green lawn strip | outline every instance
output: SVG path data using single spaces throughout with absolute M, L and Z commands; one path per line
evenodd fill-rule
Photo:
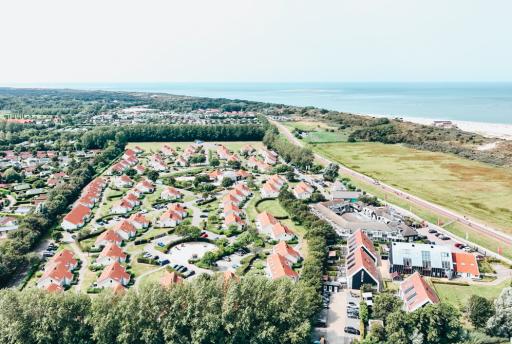
M 284 217 L 288 216 L 288 214 L 284 208 L 280 205 L 278 200 L 276 199 L 269 199 L 267 200 L 261 201 L 258 205 L 256 210 L 260 212 L 262 212 L 266 211 L 273 215 L 273 216 L 280 217 Z
M 465 306 L 471 295 L 477 295 L 491 299 L 495 299 L 501 292 L 504 288 L 510 285 L 511 280 L 507 280 L 497 285 L 490 285 L 482 284 L 465 286 L 459 285 L 438 283 L 436 282 L 433 283 L 434 287 L 442 301 L 449 303 L 457 307 L 461 308 Z

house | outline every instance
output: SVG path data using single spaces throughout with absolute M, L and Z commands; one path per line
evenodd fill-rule
M 136 193 L 130 192 L 123 198 L 123 202 L 124 201 L 128 203 L 133 207 L 137 206 L 141 204 L 141 200 L 138 197 Z
M 210 172 L 209 171 L 208 176 L 210 180 L 216 183 L 220 183 L 222 181 L 223 175 L 221 171 L 217 169 Z
M 51 284 L 55 284 L 61 287 L 71 284 L 73 278 L 73 274 L 66 268 L 64 264 L 56 263 L 58 264 L 49 264 L 43 273 L 40 279 L 38 280 L 37 285 L 40 288 L 48 288 Z
M 399 289 L 399 297 L 403 300 L 404 308 L 407 312 L 412 312 L 428 304 L 436 304 L 440 302 L 440 299 L 435 291 L 423 278 L 417 271 L 401 283 Z
M 411 274 L 417 271 L 423 276 L 444 277 L 452 278 L 454 274 L 454 265 L 452 259 L 452 254 L 450 246 L 400 242 L 399 242 L 392 242 L 389 258 L 391 273 L 396 272 L 399 274 Z
M 256 220 L 255 220 L 258 231 L 266 233 L 270 233 L 272 230 L 273 225 L 277 224 L 278 222 L 271 214 L 265 211 L 257 215 Z
M 356 249 L 361 248 L 366 252 L 375 263 L 377 265 L 379 265 L 379 256 L 372 242 L 367 235 L 362 229 L 357 230 L 348 238 L 347 243 L 348 249 L 348 253 L 353 253 Z
M 453 252 L 452 255 L 453 262 L 455 273 L 457 276 L 465 278 L 477 279 L 481 278 L 478 265 L 475 255 L 470 253 L 464 252 Z
M 279 196 L 280 188 L 279 188 L 274 184 L 270 182 L 267 181 L 264 185 L 261 190 L 261 194 L 262 198 L 275 198 Z
M 95 202 L 95 197 L 93 194 L 89 193 L 78 199 L 77 204 L 80 204 L 85 206 L 91 209 L 94 207 L 96 200 Z
M 175 164 L 180 167 L 184 167 L 188 166 L 188 160 L 186 159 L 182 156 L 178 157 L 175 161 Z
M 183 278 L 180 275 L 175 272 L 170 272 L 166 270 L 164 274 L 161 278 L 160 281 L 160 285 L 167 288 L 173 285 L 178 284 L 183 282 Z
M 161 148 L 161 150 L 162 154 L 168 157 L 173 156 L 176 154 L 176 151 L 170 146 L 166 144 Z
M 228 202 L 224 207 L 222 215 L 224 217 L 228 216 L 230 214 L 234 214 L 238 216 L 240 216 L 241 211 L 234 203 Z
M 120 246 L 123 240 L 113 229 L 108 229 L 100 234 L 97 238 L 95 242 L 95 246 L 98 247 L 105 246 L 110 243 L 113 243 Z
M 138 173 L 136 174 L 142 175 L 145 171 L 146 170 L 144 166 L 140 165 L 136 165 L 134 168 L 134 170 Z
M 230 151 L 224 146 L 222 145 L 221 144 L 217 150 L 217 154 L 220 160 L 227 160 L 231 154 L 230 155 Z
M 160 196 L 162 200 L 174 200 L 179 199 L 183 197 L 183 194 L 177 189 L 173 187 L 167 187 L 167 188 L 163 190 Z
M 64 218 L 61 227 L 65 230 L 69 231 L 78 229 L 82 227 L 87 221 L 91 214 L 91 209 L 83 205 L 77 204 Z
M 144 229 L 149 227 L 150 222 L 143 213 L 135 213 L 130 216 L 129 220 L 132 225 L 138 230 L 140 229 Z
M 279 243 L 274 246 L 273 249 L 273 253 L 276 253 L 285 258 L 290 262 L 292 263 L 296 263 L 300 260 L 302 259 L 298 251 L 297 251 L 292 247 L 289 245 L 284 241 L 279 241 Z
M 136 189 L 141 193 L 150 193 L 154 192 L 155 188 L 154 184 L 150 181 L 148 179 L 144 179 L 146 180 L 141 181 L 136 185 Z
M 291 240 L 295 238 L 295 236 L 294 232 L 290 230 L 287 226 L 284 225 L 279 222 L 277 222 L 277 223 L 273 225 L 271 230 L 270 233 L 268 233 L 273 240 L 287 241 Z
M 271 253 L 267 258 L 267 272 L 271 279 L 275 280 L 282 278 L 289 278 L 294 281 L 298 281 L 298 274 L 292 268 L 289 261 L 284 257 L 276 253 Z
M 110 212 L 113 214 L 125 214 L 129 212 L 133 209 L 134 205 L 128 201 L 124 199 L 122 199 L 114 204 L 111 209 Z
M 347 282 L 349 289 L 360 289 L 365 284 L 367 284 L 375 286 L 377 290 L 380 290 L 381 284 L 380 276 L 375 262 L 366 252 L 362 246 L 347 255 L 346 266 L 347 264 Z
M 252 174 L 250 172 L 243 170 L 240 170 L 236 171 L 236 180 L 240 180 L 250 178 Z
M 144 153 L 144 149 L 137 145 L 137 146 L 134 147 L 133 150 L 136 154 L 137 155 Z
M 118 262 L 115 262 L 105 268 L 100 276 L 97 281 L 97 288 L 104 288 L 108 287 L 112 288 L 115 287 L 119 284 L 125 286 L 129 283 L 131 275 L 127 273 L 125 268 Z
M 242 184 L 240 183 L 235 185 L 234 190 L 239 194 L 243 195 L 245 198 L 250 196 L 251 194 L 252 196 L 252 192 L 246 184 Z
M 130 177 L 126 175 L 121 175 L 123 176 L 116 177 L 114 180 L 114 185 L 119 188 L 127 188 L 133 186 L 133 181 Z
M 47 266 L 54 264 L 62 264 L 66 269 L 70 271 L 74 270 L 78 266 L 78 262 L 74 257 L 74 256 L 73 252 L 67 249 L 65 249 L 55 254 L 48 262 Z
M 236 226 L 238 230 L 243 229 L 245 226 L 245 221 L 244 221 L 237 215 L 233 213 L 229 213 L 224 219 L 223 226 L 224 229 L 227 229 L 233 226 Z
M 123 240 L 127 240 L 131 238 L 136 236 L 137 229 L 136 231 L 136 229 L 129 220 L 124 219 L 117 223 L 113 228 L 113 229 Z
M 243 146 L 242 146 L 240 150 L 240 153 L 243 155 L 248 155 L 253 153 L 257 150 L 252 146 L 253 145 L 247 144 Z
M 302 181 L 300 183 L 296 185 L 293 189 L 293 193 L 296 198 L 302 200 L 309 199 L 313 193 L 314 192 L 314 188 L 310 185 Z
M 243 198 L 236 194 L 234 194 L 230 192 L 223 197 L 221 206 L 225 206 L 227 204 L 232 203 L 238 206 L 242 202 Z
M 116 262 L 122 263 L 126 261 L 127 256 L 122 250 L 119 246 L 113 243 L 108 243 L 103 249 L 96 260 L 96 263 L 102 265 L 109 265 Z
M 277 153 L 273 151 L 264 148 L 260 150 L 260 154 L 263 158 L 265 163 L 269 164 L 270 165 L 274 165 L 277 163 L 278 157 Z
M 53 283 L 49 284 L 45 287 L 45 289 L 46 291 L 50 293 L 60 293 L 64 291 L 64 287 L 63 289 L 60 285 Z
M 126 149 L 123 155 L 123 159 L 127 159 L 131 157 L 135 157 L 137 153 L 134 150 L 130 149 Z
M 174 227 L 181 223 L 183 218 L 180 214 L 176 212 L 171 210 L 168 210 L 162 214 L 159 219 L 159 225 L 162 227 Z
M 168 208 L 168 209 L 177 213 L 183 218 L 187 217 L 188 215 L 186 208 L 180 203 L 172 203 Z
M 161 156 L 157 154 L 154 154 L 149 160 L 149 165 L 156 171 L 165 171 L 167 170 L 167 166 L 165 162 Z

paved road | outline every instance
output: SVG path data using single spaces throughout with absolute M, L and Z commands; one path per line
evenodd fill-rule
M 351 177 L 367 184 L 370 184 L 387 194 L 393 195 L 413 204 L 429 210 L 439 215 L 461 223 L 470 227 L 483 235 L 493 238 L 500 241 L 505 245 L 512 246 L 512 236 L 508 235 L 468 217 L 422 199 L 418 197 L 402 191 L 396 188 L 378 181 L 374 179 L 344 166 L 337 162 L 332 161 L 320 155 L 315 153 L 315 158 L 322 163 L 326 165 L 330 163 L 337 163 L 340 167 L 341 172 Z M 303 142 L 298 139 L 284 126 L 278 122 L 272 121 L 283 135 L 284 135 L 291 141 L 297 145 L 304 146 Z

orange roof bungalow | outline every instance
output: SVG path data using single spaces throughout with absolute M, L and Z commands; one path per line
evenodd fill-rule
M 183 278 L 175 272 L 170 272 L 166 270 L 164 274 L 161 278 L 160 281 L 160 285 L 161 285 L 166 288 L 168 288 L 172 286 L 183 282 Z
M 180 203 L 172 203 L 168 208 L 168 209 L 177 213 L 183 218 L 187 217 L 188 215 L 186 208 Z
M 62 286 L 59 285 L 54 283 L 51 283 L 45 287 L 45 290 L 50 293 L 60 293 L 64 291 L 64 287 L 63 289 Z
M 144 153 L 144 149 L 141 147 L 137 145 L 137 146 L 134 147 L 133 150 L 137 155 L 140 154 Z
M 273 247 L 273 252 L 280 255 L 281 256 L 286 258 L 289 262 L 293 263 L 297 263 L 302 258 L 298 251 L 297 251 L 292 247 L 289 245 L 284 241 L 278 241 L 280 242 Z
M 110 243 L 112 243 L 116 245 L 121 245 L 121 244 L 123 240 L 113 229 L 108 229 L 100 234 L 97 238 L 95 242 L 95 246 L 98 247 L 105 246 Z
M 231 203 L 227 203 L 224 207 L 222 215 L 225 217 L 232 213 L 239 216 L 241 212 L 241 211 L 235 204 Z
M 136 229 L 129 220 L 122 220 L 114 226 L 113 230 L 124 240 L 127 240 L 135 236 L 136 236 Z
M 233 213 L 231 213 L 225 217 L 224 220 L 223 224 L 223 228 L 226 229 L 233 226 L 236 226 L 239 230 L 244 228 L 245 226 L 245 221 L 244 221 L 237 215 Z
M 481 278 L 478 265 L 475 255 L 470 253 L 464 252 L 453 252 L 452 257 L 454 265 L 454 269 L 457 276 L 465 278 L 477 279 Z
M 237 170 L 236 175 L 237 180 L 244 179 L 251 177 L 253 175 L 249 172 L 244 170 Z
M 292 269 L 289 261 L 284 257 L 276 253 L 273 253 L 267 257 L 267 272 L 271 279 L 275 280 L 282 278 L 288 278 L 294 281 L 298 281 L 298 274 Z
M 119 284 L 125 286 L 129 283 L 131 276 L 127 273 L 125 268 L 118 262 L 115 262 L 105 268 L 98 279 L 96 283 L 98 288 L 111 288 L 115 287 Z
M 120 247 L 113 243 L 108 243 L 100 253 L 97 259 L 96 258 L 96 263 L 102 265 L 109 265 L 115 262 L 122 263 L 126 261 L 127 256 Z
M 158 223 L 160 227 L 175 227 L 180 223 L 181 223 L 183 219 L 181 215 L 178 213 L 172 210 L 168 210 L 162 214 L 159 219 Z
M 292 240 L 295 236 L 295 233 L 286 226 L 282 224 L 278 221 L 277 223 L 273 225 L 270 233 L 270 236 L 273 240 L 286 241 Z
M 183 197 L 183 194 L 177 189 L 173 187 L 167 187 L 167 188 L 163 190 L 160 196 L 161 199 L 166 200 L 174 200 L 179 199 Z
M 127 159 L 131 157 L 135 157 L 137 153 L 134 150 L 130 149 L 126 149 L 123 155 L 123 159 Z
M 379 291 L 381 286 L 380 276 L 375 262 L 366 252 L 361 246 L 347 256 L 347 275 L 348 287 L 351 289 L 360 289 L 365 284 L 369 284 L 375 286 Z
M 137 229 L 141 229 L 148 228 L 150 223 L 150 222 L 143 213 L 137 213 L 136 214 L 132 214 L 129 219 L 130 223 Z
M 404 301 L 404 307 L 407 312 L 412 312 L 420 308 L 429 304 L 436 304 L 440 302 L 440 300 L 437 294 L 434 290 L 423 278 L 417 271 L 400 284 L 399 293 L 399 297 Z
M 304 200 L 310 198 L 314 191 L 314 188 L 310 185 L 302 181 L 300 183 L 296 185 L 293 191 L 294 196 L 298 199 Z
M 81 204 L 78 204 L 65 216 L 61 225 L 62 228 L 68 231 L 70 231 L 78 229 L 85 225 L 86 221 L 87 221 L 91 214 L 91 209 Z
M 264 198 L 275 198 L 279 196 L 280 189 L 281 188 L 269 180 L 264 185 L 261 190 L 261 196 Z
M 138 191 L 139 191 L 142 193 L 150 193 L 154 192 L 155 188 L 154 184 L 150 181 L 146 179 L 138 183 L 136 187 Z
M 65 265 L 61 263 L 55 264 L 50 264 L 46 269 L 40 279 L 38 280 L 37 285 L 40 288 L 46 288 L 52 284 L 56 284 L 62 287 L 63 286 L 71 284 L 73 278 L 73 274 L 67 269 Z
M 172 156 L 176 154 L 175 148 L 174 150 L 171 146 L 170 146 L 166 144 L 161 148 L 160 152 L 161 151 L 165 156 Z
M 129 212 L 134 208 L 134 204 L 125 199 L 122 199 L 114 204 L 110 210 L 111 214 L 125 214 Z
M 114 185 L 119 188 L 127 188 L 132 186 L 134 182 L 133 181 L 129 176 L 125 175 L 123 175 L 116 177 L 114 180 Z
M 256 151 L 256 150 L 252 145 L 248 144 L 245 145 L 240 148 L 240 152 L 242 155 L 246 154 L 250 154 Z
M 259 231 L 266 233 L 270 233 L 272 230 L 273 225 L 277 224 L 279 222 L 271 214 L 265 211 L 257 215 L 256 220 L 256 226 Z
M 238 183 L 240 184 L 235 185 L 234 189 L 237 193 L 242 195 L 245 197 L 247 197 L 251 195 L 252 193 L 248 186 L 244 184 Z
M 65 249 L 55 254 L 48 262 L 47 266 L 50 266 L 52 264 L 63 264 L 66 269 L 70 271 L 74 270 L 77 266 L 78 265 L 78 261 L 74 258 L 74 253 L 69 250 Z

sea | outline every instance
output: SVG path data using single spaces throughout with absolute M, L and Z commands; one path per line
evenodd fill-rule
M 71 88 L 126 91 L 159 92 L 182 95 L 249 100 L 300 106 L 313 106 L 326 109 L 355 113 L 408 118 L 413 117 L 461 121 L 512 124 L 512 83 L 429 83 L 425 82 L 419 83 L 375 82 L 329 83 L 321 83 L 114 83 L 64 84 L 44 85 L 48 87 L 67 87 Z

